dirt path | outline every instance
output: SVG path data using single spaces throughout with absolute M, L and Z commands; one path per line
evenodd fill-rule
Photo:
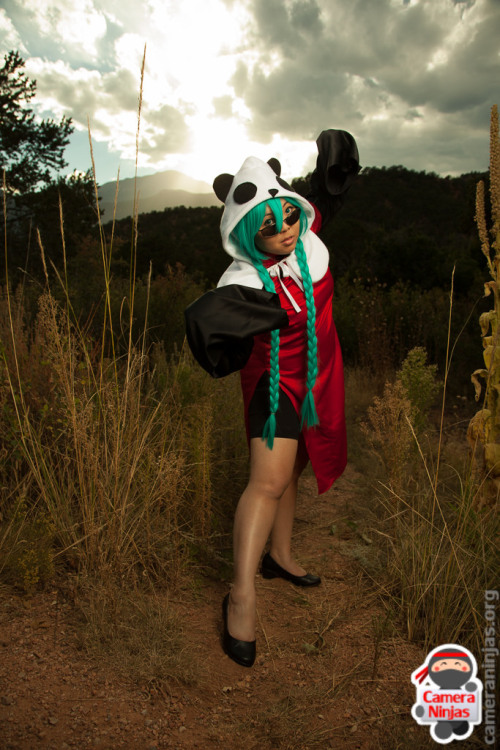
M 40 594 L 28 600 L 5 590 L 0 598 L 0 748 L 5 749 L 128 748 L 146 750 L 169 748 L 198 748 L 304 750 L 329 747 L 364 750 L 379 748 L 435 747 L 424 728 L 417 726 L 409 714 L 414 695 L 409 676 L 424 656 L 419 648 L 404 641 L 396 627 L 382 626 L 387 618 L 368 576 L 361 570 L 358 560 L 370 560 L 369 530 L 363 528 L 363 510 L 356 501 L 356 476 L 350 468 L 332 490 L 318 498 L 313 477 L 306 477 L 301 490 L 295 533 L 297 557 L 310 571 L 322 574 L 323 585 L 309 591 L 300 590 L 283 581 L 257 579 L 258 608 L 257 659 L 253 669 L 240 668 L 224 655 L 219 645 L 221 600 L 228 589 L 226 581 L 204 581 L 202 586 L 188 587 L 169 601 L 183 624 L 184 657 L 193 665 L 193 678 L 188 686 L 173 682 L 159 689 L 141 687 L 81 649 L 74 609 L 69 602 L 62 605 L 52 592 Z

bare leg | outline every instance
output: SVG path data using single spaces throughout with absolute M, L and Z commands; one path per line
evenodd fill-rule
M 251 461 L 249 482 L 240 499 L 235 516 L 233 541 L 234 549 L 234 583 L 230 594 L 228 610 L 228 630 L 233 637 L 245 641 L 252 641 L 255 637 L 255 577 L 262 552 L 272 528 L 280 499 L 292 479 L 297 452 L 297 440 L 285 438 L 276 438 L 271 451 L 260 437 L 251 440 L 250 453 Z
M 272 558 L 283 568 L 294 575 L 301 576 L 307 574 L 303 567 L 297 564 L 291 555 L 291 543 L 299 478 L 308 463 L 308 456 L 301 438 L 294 467 L 292 480 L 280 499 L 272 528 L 270 553 Z

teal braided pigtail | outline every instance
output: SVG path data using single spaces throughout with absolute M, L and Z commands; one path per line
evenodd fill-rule
M 244 216 L 233 230 L 232 236 L 239 246 L 252 262 L 257 271 L 266 291 L 276 293 L 274 283 L 262 262 L 262 255 L 255 245 L 254 240 L 256 234 L 261 225 L 265 213 L 266 205 L 270 207 L 274 214 L 278 230 L 280 232 L 283 220 L 281 199 L 275 198 L 257 205 Z M 276 428 L 276 415 L 279 405 L 279 357 L 280 337 L 279 328 L 270 332 L 271 343 L 270 360 L 270 377 L 269 394 L 270 414 L 263 428 L 262 439 L 267 442 L 267 446 L 272 450 L 274 443 Z
M 276 426 L 276 414 L 279 404 L 279 329 L 271 331 L 270 379 L 270 387 L 269 391 L 270 405 L 270 414 L 263 428 L 262 439 L 266 441 L 269 448 L 273 448 Z
M 313 286 L 302 241 L 300 238 L 297 243 L 295 251 L 302 278 L 307 308 L 307 335 L 308 339 L 307 356 L 307 378 L 306 382 L 307 392 L 301 407 L 301 429 L 304 424 L 308 427 L 316 426 L 319 422 L 316 410 L 313 392 L 313 388 L 318 374 L 317 351 L 316 322 L 316 311 L 314 299 Z
M 271 330 L 270 373 L 269 398 L 270 408 L 270 414 L 263 428 L 262 439 L 266 441 L 269 448 L 273 449 L 276 427 L 276 414 L 279 404 L 279 358 L 280 336 L 279 329 Z M 256 259 L 253 261 L 266 290 L 275 293 L 275 289 L 274 284 L 267 270 L 263 265 L 261 259 Z

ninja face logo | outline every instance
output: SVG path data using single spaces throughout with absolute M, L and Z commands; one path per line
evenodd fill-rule
M 428 655 L 425 663 L 412 673 L 411 679 L 416 688 L 416 701 L 411 710 L 413 718 L 421 725 L 430 725 L 430 735 L 439 744 L 447 744 L 454 739 L 461 740 L 470 736 L 474 726 L 481 722 L 481 708 L 482 682 L 476 677 L 477 665 L 474 656 L 466 649 L 455 644 L 445 644 L 432 650 Z

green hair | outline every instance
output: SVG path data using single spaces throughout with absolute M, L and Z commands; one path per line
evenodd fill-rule
M 295 251 L 303 282 L 307 309 L 307 392 L 301 407 L 301 430 L 304 425 L 311 427 L 319 423 L 312 391 L 318 375 L 316 325 L 316 313 L 312 282 L 302 241 L 302 236 L 307 228 L 307 219 L 300 203 L 296 199 L 287 198 L 288 202 L 301 210 L 299 236 Z M 232 231 L 232 237 L 242 251 L 254 265 L 266 290 L 275 293 L 274 283 L 263 263 L 264 256 L 256 246 L 255 239 L 265 215 L 266 207 L 269 207 L 276 221 L 277 230 L 281 232 L 283 221 L 283 210 L 280 198 L 274 198 L 258 204 L 243 217 Z M 270 413 L 263 430 L 262 439 L 266 441 L 269 448 L 273 448 L 276 426 L 276 414 L 279 404 L 279 353 L 280 339 L 279 328 L 271 331 L 270 376 L 269 397 Z

